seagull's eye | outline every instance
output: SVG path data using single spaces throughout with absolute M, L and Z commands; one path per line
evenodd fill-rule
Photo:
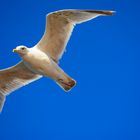
M 25 50 L 25 48 L 23 47 L 20 49 Z

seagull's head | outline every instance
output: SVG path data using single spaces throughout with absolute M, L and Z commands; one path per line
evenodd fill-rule
M 17 53 L 21 55 L 25 55 L 29 50 L 30 49 L 25 46 L 21 45 L 22 46 L 17 46 L 14 50 L 13 48 L 13 52 Z

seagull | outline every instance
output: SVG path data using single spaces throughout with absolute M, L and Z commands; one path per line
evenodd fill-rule
M 13 48 L 13 52 L 18 53 L 21 58 L 20 62 L 14 66 L 1 70 L 0 71 L 0 111 L 1 113 L 6 99 L 6 96 L 17 89 L 18 89 L 28 84 L 41 78 L 42 77 L 48 77 L 55 81 L 60 87 L 66 91 L 72 90 L 71 89 L 75 86 L 76 82 L 74 79 L 73 79 L 67 74 L 59 67 L 59 61 L 61 58 L 64 52 L 73 30 L 75 25 L 78 24 L 88 21 L 95 18 L 99 16 L 109 16 L 113 15 L 114 11 L 106 10 L 73 10 L 71 9 L 67 10 L 60 10 L 55 12 L 49 13 L 46 17 L 46 27 L 45 32 L 43 36 L 39 42 L 33 47 L 29 48 L 23 45 L 19 46 L 17 46 L 14 50 Z

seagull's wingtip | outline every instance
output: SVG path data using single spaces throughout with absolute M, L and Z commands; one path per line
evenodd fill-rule
M 111 15 L 115 15 L 116 13 L 116 11 L 111 11 Z

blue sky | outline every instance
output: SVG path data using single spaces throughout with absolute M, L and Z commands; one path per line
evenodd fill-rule
M 0 69 L 2 69 L 16 64 L 20 59 L 17 54 L 12 53 L 12 49 L 21 44 L 31 47 L 35 45 L 40 39 L 44 32 L 45 24 L 45 15 L 50 12 L 62 9 L 109 9 L 118 11 L 114 17 L 100 17 L 86 23 L 81 24 L 75 27 L 73 34 L 67 47 L 67 51 L 64 55 L 60 63 L 62 68 L 77 81 L 77 85 L 71 92 L 66 93 L 53 82 L 50 79 L 44 78 L 16 91 L 7 98 L 2 114 L 0 114 L 0 140 L 32 140 L 78 140 L 76 139 L 85 140 L 140 140 L 140 115 L 139 111 L 140 105 L 140 91 L 139 87 L 140 81 L 140 77 L 139 73 L 140 69 L 140 41 L 139 37 L 140 31 L 139 4 L 138 0 L 122 0 L 124 1 L 112 0 L 105 1 L 97 0 L 58 0 L 54 1 L 50 0 L 23 0 L 25 1 L 9 0 L 4 1 L 0 0 L 0 5 Z

